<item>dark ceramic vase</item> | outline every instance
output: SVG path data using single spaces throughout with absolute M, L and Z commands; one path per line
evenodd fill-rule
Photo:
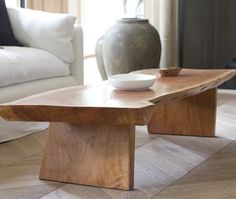
M 151 25 L 147 19 L 133 18 L 125 18 L 120 20 L 113 26 L 97 41 L 96 48 L 96 57 L 98 68 L 103 79 L 107 79 L 107 76 L 124 73 L 128 73 L 132 71 L 151 68 L 158 68 L 159 66 L 161 51 L 161 44 L 159 34 L 155 28 Z

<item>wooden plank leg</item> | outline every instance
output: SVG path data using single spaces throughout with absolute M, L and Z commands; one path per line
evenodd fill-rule
M 135 139 L 135 125 L 122 125 L 100 124 L 79 124 L 57 123 L 50 123 L 49 130 L 40 172 L 40 179 L 64 182 L 87 185 L 125 190 L 129 190 L 133 188 L 134 172 L 134 161 Z
M 148 133 L 159 134 L 185 135 L 198 136 L 204 136 L 211 137 L 215 135 L 216 111 L 217 101 L 216 103 L 217 97 L 217 92 L 216 88 L 205 91 L 197 95 L 189 97 L 179 100 L 173 101 L 164 105 L 157 106 L 154 112 L 151 120 L 148 126 Z

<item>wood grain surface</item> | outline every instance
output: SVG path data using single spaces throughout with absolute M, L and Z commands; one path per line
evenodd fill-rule
M 236 105 L 236 95 L 226 93 L 221 90 L 218 93 L 218 105 L 217 118 L 216 137 L 213 138 L 184 136 L 179 136 L 148 134 L 145 126 L 138 126 L 136 129 L 135 179 L 133 191 L 127 191 L 108 189 L 104 189 L 95 187 L 51 182 L 45 181 L 40 181 L 38 177 L 44 144 L 46 136 L 46 132 L 32 134 L 13 141 L 0 144 L 0 199 L 12 198 L 37 199 L 59 199 L 66 198 L 75 199 L 79 198 L 98 199 L 138 198 L 146 199 L 150 199 L 154 197 L 163 199 L 170 198 L 182 199 L 189 198 L 193 199 L 206 198 L 211 197 L 217 190 L 217 195 L 214 194 L 214 199 L 231 198 L 235 195 L 236 185 L 233 178 L 236 172 L 235 161 L 235 156 L 236 148 L 231 146 L 226 150 L 225 146 L 229 144 L 232 140 L 236 139 L 236 129 L 233 121 L 236 119 L 235 109 Z M 210 156 L 217 153 L 219 151 L 216 159 L 212 163 Z M 197 166 L 203 162 L 203 165 Z M 221 148 L 225 148 L 222 152 Z M 199 172 L 200 167 L 202 171 Z
M 180 135 L 203 136 L 214 136 L 215 134 L 216 113 L 217 97 L 217 91 L 215 88 L 203 92 L 197 95 L 179 100 L 173 101 L 166 104 L 160 105 L 156 107 L 151 120 L 148 125 L 148 133 L 167 134 Z
M 157 79 L 155 83 L 149 90 L 141 91 L 119 91 L 115 89 L 106 81 L 100 84 L 91 86 L 80 86 L 61 89 L 37 95 L 17 101 L 0 105 L 0 115 L 8 120 L 29 121 L 41 121 L 77 123 L 92 123 L 90 122 L 103 123 L 107 121 L 116 124 L 138 124 L 142 125 L 147 123 L 151 118 L 152 111 L 150 111 L 156 104 L 163 104 L 173 100 L 177 100 L 195 95 L 210 89 L 215 88 L 222 83 L 236 75 L 236 70 L 201 70 L 183 69 L 177 77 L 159 77 L 158 70 L 156 69 L 150 69 L 148 70 L 139 71 L 136 73 L 152 74 L 157 75 Z
M 200 165 L 195 169 L 190 172 L 182 178 L 170 186 L 162 192 L 152 199 L 190 199 L 205 199 L 209 198 L 220 199 L 232 199 L 236 198 L 236 171 L 235 167 L 236 163 L 236 139 L 229 144 L 217 153 L 212 156 Z
M 216 87 L 236 74 L 236 70 L 195 70 L 183 69 L 178 77 L 158 77 L 155 83 L 149 90 L 141 91 L 120 91 L 116 90 L 107 82 L 93 86 L 80 86 L 62 89 L 41 94 L 6 104 L 0 105 L 0 115 L 6 119 L 10 120 L 29 121 L 47 121 L 51 122 L 49 129 L 48 137 L 41 166 L 40 177 L 42 179 L 88 185 L 110 188 L 129 190 L 133 188 L 134 174 L 134 143 L 135 125 L 143 125 L 148 123 L 152 119 L 151 123 L 149 123 L 149 131 L 166 133 L 210 136 L 214 134 L 216 105 Z M 145 70 L 136 72 L 139 73 L 154 74 L 158 76 L 158 70 Z M 164 112 L 157 108 L 164 104 Z M 181 112 L 180 116 L 173 113 Z M 159 126 L 155 127 L 157 121 Z
M 131 125 L 118 126 L 106 124 L 107 125 L 100 124 L 80 125 L 61 123 L 51 123 L 49 128 L 47 141 L 41 166 L 40 179 L 42 179 L 80 184 L 127 190 L 133 189 L 134 173 L 134 160 L 135 138 L 135 127 Z

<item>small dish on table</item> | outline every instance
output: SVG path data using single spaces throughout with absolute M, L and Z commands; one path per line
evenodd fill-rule
M 128 73 L 130 74 L 121 74 L 109 76 L 108 79 L 112 86 L 119 90 L 145 90 L 152 86 L 155 82 L 157 77 L 154 75 L 138 74 L 134 74 Z
M 178 67 L 169 67 L 167 68 L 161 68 L 160 67 L 159 72 L 162 77 L 177 76 L 178 76 L 178 75 L 180 72 L 182 68 Z

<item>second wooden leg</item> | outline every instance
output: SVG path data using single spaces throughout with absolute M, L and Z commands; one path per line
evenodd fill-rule
M 149 133 L 166 134 L 181 135 L 204 136 L 215 136 L 216 111 L 216 101 L 217 91 L 214 87 L 214 89 L 208 90 L 195 96 L 190 97 L 168 103 L 164 105 L 157 106 L 153 114 L 153 117 L 148 125 L 148 129 Z
M 40 179 L 41 179 L 87 185 L 119 189 L 128 190 L 133 189 L 134 171 L 135 127 L 131 125 L 118 126 L 109 124 L 78 124 L 56 123 L 51 123 L 49 129 L 47 141 L 41 166 Z

